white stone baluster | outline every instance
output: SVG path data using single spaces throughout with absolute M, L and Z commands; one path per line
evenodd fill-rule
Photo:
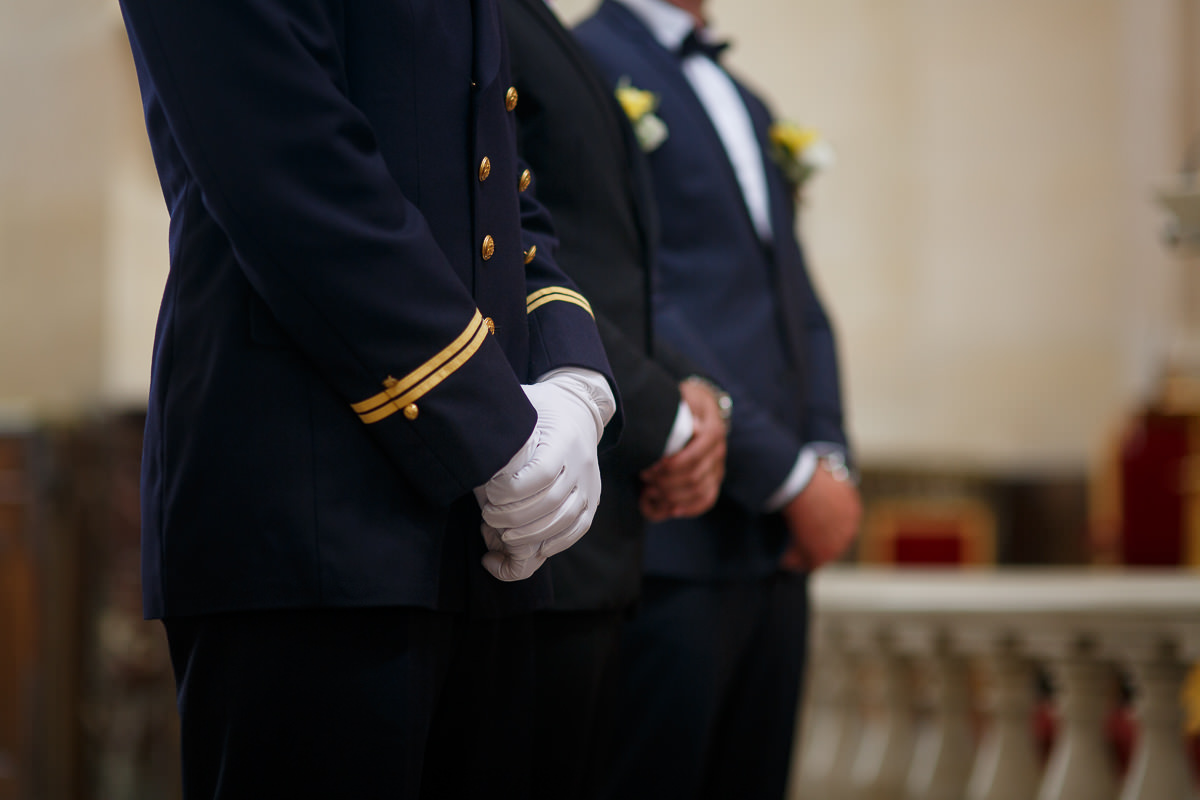
M 882 631 L 870 640 L 875 646 L 863 656 L 869 663 L 865 724 L 851 768 L 849 796 L 855 800 L 899 800 L 904 797 L 904 788 L 913 750 L 912 677 L 911 661 L 897 648 L 890 632 Z
M 985 697 L 988 719 L 973 766 L 966 793 L 967 800 L 1027 800 L 1036 794 L 1041 770 L 1032 733 L 1032 716 L 1035 703 L 1035 676 L 1031 663 L 1011 637 L 1004 636 L 993 644 L 985 662 L 989 684 Z
M 1111 707 L 1113 673 L 1109 665 L 1100 659 L 1095 640 L 1078 636 L 1079 632 L 1065 628 L 1058 633 L 1066 641 L 1066 647 L 1050 659 L 1049 665 L 1056 694 L 1060 722 L 1048 764 L 1037 796 L 1037 800 L 1117 800 L 1118 783 L 1104 734 L 1104 722 Z
M 971 708 L 968 661 L 956 648 L 949 635 L 943 632 L 935 636 L 922 638 L 923 659 L 928 665 L 929 688 L 933 701 L 930 715 L 920 727 L 906 781 L 906 795 L 912 800 L 962 800 L 967 783 L 974 751 L 974 737 L 970 717 Z
M 900 645 L 924 657 L 931 652 L 923 646 L 912 649 L 913 640 L 942 630 L 962 655 L 985 654 L 991 677 L 991 712 L 961 798 L 980 800 L 1200 800 L 1193 791 L 1180 736 L 1180 689 L 1183 665 L 1200 660 L 1200 572 L 1190 569 L 1079 569 L 905 570 L 835 566 L 822 569 L 812 580 L 815 615 L 846 631 L 846 657 L 860 665 L 861 675 L 847 667 L 862 687 L 862 731 L 852 757 L 847 762 L 849 733 L 840 739 L 826 792 L 804 793 L 803 800 L 931 800 L 942 751 L 951 744 L 950 734 L 927 733 L 915 749 L 912 667 Z M 1105 725 L 1116 697 L 1112 656 L 1131 666 L 1142 720 L 1143 731 L 1122 793 Z M 1049 763 L 1042 775 L 1033 739 L 1034 664 L 1044 664 L 1052 676 L 1060 723 Z M 951 692 L 939 701 L 956 708 L 965 702 Z M 959 726 L 956 745 L 969 738 Z M 946 686 L 961 686 L 954 677 Z
M 1186 756 L 1183 734 L 1184 717 L 1181 705 L 1181 692 L 1188 670 L 1174 642 L 1161 640 L 1137 649 L 1127 660 L 1134 685 L 1137 714 L 1140 724 L 1135 750 L 1119 800 L 1185 800 L 1196 797 L 1191 766 Z
M 825 798 L 832 800 L 844 800 L 848 797 L 850 770 L 861 732 L 860 688 L 856 659 L 847 646 L 844 631 L 832 624 L 820 624 L 814 630 L 810 682 L 807 688 L 801 737 L 797 747 L 792 776 L 787 797 L 796 799 Z

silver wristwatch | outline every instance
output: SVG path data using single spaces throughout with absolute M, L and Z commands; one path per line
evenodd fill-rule
M 847 463 L 843 452 L 836 450 L 818 455 L 817 465 L 828 473 L 831 477 L 840 482 L 847 482 L 857 486 L 857 477 Z
M 717 402 L 719 418 L 728 426 L 733 412 L 733 401 L 729 393 L 712 381 L 700 375 L 690 375 L 684 381 L 698 383 L 710 391 L 714 396 Z

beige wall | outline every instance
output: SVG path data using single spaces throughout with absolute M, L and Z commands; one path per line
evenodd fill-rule
M 923 0 L 711 0 L 712 17 L 737 42 L 730 63 L 764 92 L 780 114 L 820 127 L 838 150 L 839 165 L 812 185 L 801 222 L 816 276 L 841 330 L 851 427 L 867 461 L 975 465 L 996 469 L 1082 468 L 1130 405 L 1150 392 L 1171 348 L 1181 289 L 1179 264 L 1158 242 L 1165 217 L 1149 202 L 1152 187 L 1178 165 L 1188 133 L 1200 129 L 1200 117 L 1182 76 L 1197 71 L 1184 54 L 1199 43 L 1197 0 L 1011 0 L 1005 4 Z M 165 214 L 148 165 L 126 45 L 110 5 L 62 1 L 0 8 L 0 98 L 6 111 L 0 135 L 0 409 L 21 397 L 38 409 L 67 408 L 99 399 L 136 403 L 144 394 L 155 308 L 165 273 Z M 576 17 L 592 3 L 558 0 L 564 15 Z
M 126 40 L 115 4 L 60 0 L 50 3 L 6 3 L 0 17 L 0 207 L 0 416 L 32 412 L 40 416 L 72 413 L 96 403 L 143 402 L 157 300 L 165 274 L 165 209 L 153 177 Z M 149 194 L 155 203 L 147 213 L 143 198 Z

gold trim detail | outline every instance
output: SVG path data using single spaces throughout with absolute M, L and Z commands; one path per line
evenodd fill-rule
M 527 313 L 531 313 L 538 308 L 548 303 L 558 301 L 571 303 L 579 306 L 594 318 L 594 313 L 589 303 L 584 296 L 573 290 L 563 287 L 546 287 L 531 294 L 527 298 Z
M 392 382 L 383 392 L 351 406 L 365 424 L 377 422 L 399 411 L 405 412 L 405 416 L 412 420 L 416 417 L 407 415 L 416 411 L 415 401 L 430 391 L 469 360 L 478 350 L 489 333 L 481 312 L 477 310 L 464 331 L 446 348 L 399 381 L 389 377 Z

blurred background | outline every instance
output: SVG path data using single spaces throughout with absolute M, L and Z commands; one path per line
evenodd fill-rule
M 1191 458 L 1200 446 L 1200 259 L 1158 194 L 1183 191 L 1200 151 L 1200 0 L 1012 0 L 1003 4 L 934 0 L 710 0 L 713 26 L 732 41 L 729 67 L 765 94 L 779 116 L 818 128 L 837 153 L 837 164 L 808 184 L 799 220 L 813 272 L 839 330 L 850 426 L 863 472 L 867 512 L 856 560 L 877 564 L 1193 564 L 1200 562 L 1200 477 Z M 137 481 L 142 415 L 157 304 L 166 274 L 166 214 L 149 154 L 127 42 L 115 0 L 0 0 L 0 798 L 161 798 L 174 796 L 173 688 L 158 626 L 141 622 L 137 581 Z M 557 0 L 568 20 L 587 14 L 593 0 Z

